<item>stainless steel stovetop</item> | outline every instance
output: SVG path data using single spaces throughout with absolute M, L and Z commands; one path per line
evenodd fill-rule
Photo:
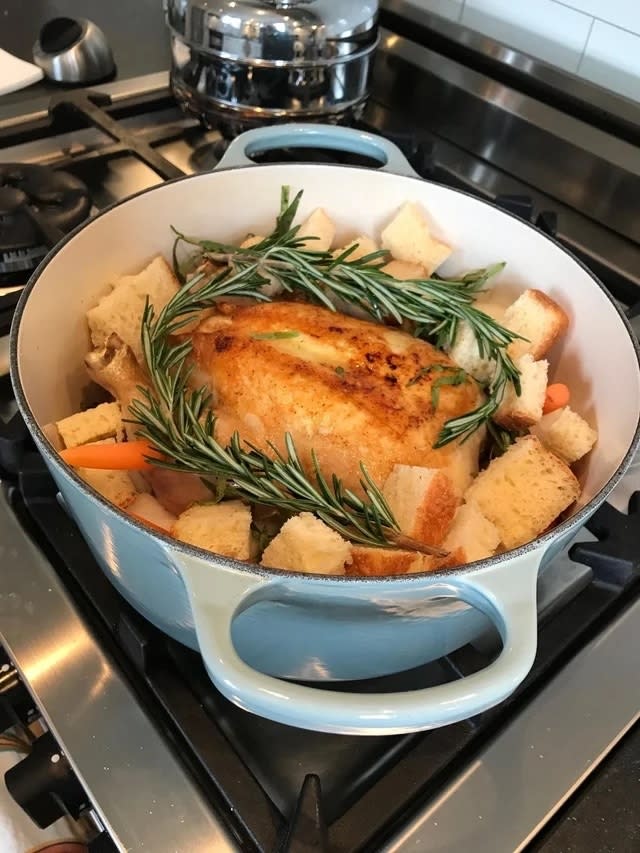
M 640 491 L 640 463 L 635 463 L 592 528 L 597 533 L 626 529 L 625 553 L 598 563 L 594 535 L 584 529 L 576 541 L 586 543 L 581 564 L 564 552 L 539 578 L 541 649 L 534 674 L 514 701 L 492 716 L 426 735 L 367 743 L 288 730 L 245 715 L 212 696 L 190 651 L 168 648 L 112 594 L 104 598 L 96 567 L 86 558 L 79 539 L 30 452 L 7 461 L 3 447 L 21 443 L 0 433 L 0 467 L 5 470 L 0 506 L 0 637 L 9 661 L 33 699 L 30 719 L 40 714 L 79 789 L 77 811 L 92 814 L 96 849 L 192 853 L 214 850 L 322 849 L 324 826 L 317 813 L 322 804 L 332 850 L 403 850 L 502 853 L 524 849 L 553 851 L 554 817 L 640 719 L 637 650 L 640 646 L 639 550 L 629 553 L 629 530 L 638 523 L 625 515 L 633 492 Z M 537 221 L 591 265 L 626 307 L 640 303 L 640 155 L 634 143 L 634 110 L 610 105 L 610 131 L 601 115 L 590 124 L 588 101 L 579 110 L 559 107 L 558 79 L 537 98 L 514 78 L 506 85 L 497 70 L 457 54 L 454 60 L 406 37 L 405 25 L 390 17 L 397 31 L 384 30 L 366 126 L 404 143 L 422 175 L 478 193 Z M 53 134 L 38 129 L 46 116 L 35 101 L 30 115 L 3 115 L 0 101 L 0 162 L 49 164 L 83 177 L 96 209 L 162 180 L 157 171 L 98 129 L 73 126 Z M 97 87 L 112 98 L 109 114 L 178 170 L 189 173 L 214 166 L 222 146 L 219 133 L 203 129 L 176 109 L 167 92 L 167 75 L 163 72 Z M 387 3 L 418 39 L 446 47 L 447 27 L 419 13 L 406 25 L 409 3 Z M 491 655 L 491 636 L 446 665 L 462 671 Z M 15 426 L 7 380 L 0 387 L 1 420 Z M 175 667 L 189 673 L 187 693 L 174 674 Z M 618 850 L 636 850 L 631 834 Z M 593 845 L 579 850 L 604 850 L 593 831 Z M 0 297 L 10 301 L 10 283 Z

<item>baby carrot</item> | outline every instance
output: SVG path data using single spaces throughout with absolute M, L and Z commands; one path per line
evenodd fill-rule
M 543 413 L 547 414 L 565 406 L 569 403 L 570 397 L 570 392 L 568 386 L 562 383 L 555 383 L 547 386 L 543 409 Z
M 150 468 L 151 464 L 145 457 L 161 459 L 162 455 L 148 442 L 144 440 L 138 440 L 127 442 L 108 444 L 95 444 L 78 446 L 60 451 L 60 457 L 68 464 L 73 467 L 82 467 L 96 469 L 142 470 Z

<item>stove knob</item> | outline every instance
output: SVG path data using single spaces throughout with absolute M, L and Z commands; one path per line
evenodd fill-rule
M 28 724 L 38 717 L 38 713 L 32 698 L 19 676 L 16 670 L 9 661 L 3 658 L 0 662 L 0 734 L 19 723 Z
M 44 829 L 66 814 L 70 814 L 75 819 L 90 805 L 69 763 L 58 747 L 52 734 L 48 732 L 33 742 L 30 754 L 5 773 L 5 784 L 10 794 L 15 801 L 40 828 Z

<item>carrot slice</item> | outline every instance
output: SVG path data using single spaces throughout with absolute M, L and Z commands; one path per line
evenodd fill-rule
M 555 383 L 548 386 L 546 390 L 545 399 L 543 407 L 543 413 L 548 414 L 567 405 L 570 399 L 570 392 L 568 386 L 562 383 Z
M 104 444 L 82 445 L 60 451 L 60 456 L 69 466 L 97 469 L 143 470 L 152 467 L 145 457 L 160 459 L 164 456 L 148 442 L 144 440 L 133 441 L 111 444 Z

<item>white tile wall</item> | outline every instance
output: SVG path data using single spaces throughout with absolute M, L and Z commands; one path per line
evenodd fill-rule
M 625 96 L 640 102 L 640 0 L 410 0 L 413 4 L 465 25 L 497 40 L 599 84 Z
M 558 0 L 565 5 L 585 13 L 597 19 L 614 24 L 620 27 L 640 34 L 640 3 L 636 0 Z
M 579 74 L 595 83 L 614 90 L 632 99 L 640 100 L 640 36 L 596 19 L 579 68 Z
M 457 22 L 460 18 L 465 0 L 416 0 L 413 5 L 431 11 L 440 16 Z
M 508 0 L 466 0 L 461 20 L 464 25 L 490 36 L 501 42 L 570 71 L 576 71 L 593 21 L 590 17 L 551 0 L 536 0 L 527 2 Z

